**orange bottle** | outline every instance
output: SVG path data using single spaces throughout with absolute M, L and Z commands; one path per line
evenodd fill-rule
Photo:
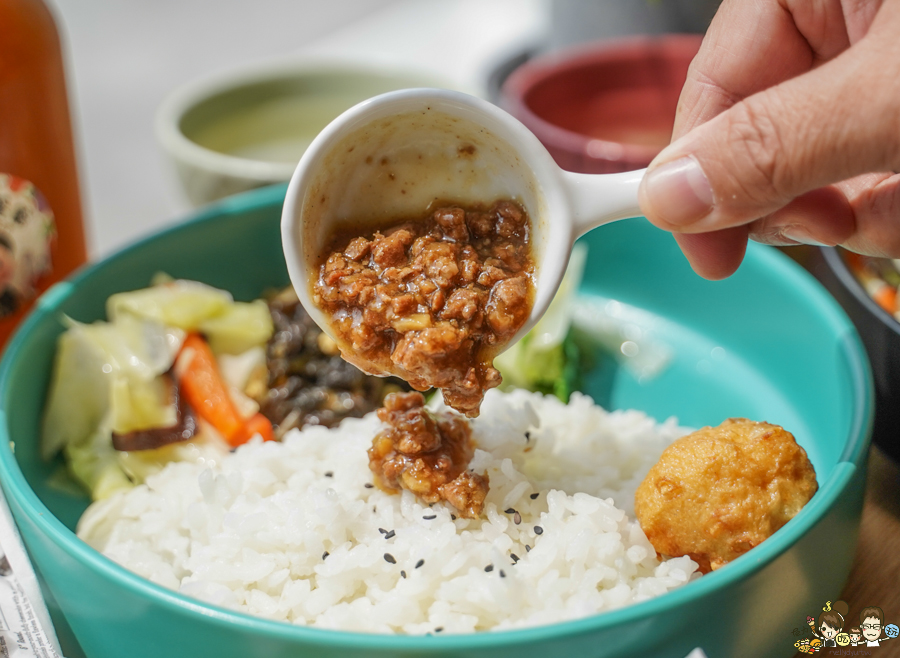
M 53 17 L 42 0 L 0 0 L 0 349 L 41 292 L 86 261 L 86 254 L 81 205 L 60 42 Z

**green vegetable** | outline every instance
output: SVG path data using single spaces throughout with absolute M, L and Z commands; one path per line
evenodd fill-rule
M 101 427 L 86 441 L 66 445 L 64 451 L 69 469 L 73 476 L 90 491 L 94 500 L 101 500 L 109 497 L 118 491 L 132 488 L 134 484 L 128 477 L 119 465 L 117 452 L 112 446 L 108 428 Z
M 109 377 L 102 371 L 106 360 L 103 351 L 95 347 L 85 336 L 81 325 L 76 324 L 59 337 L 53 376 L 43 422 L 41 448 L 42 457 L 49 460 L 66 445 L 84 442 L 97 428 L 108 410 L 109 400 Z
M 198 331 L 206 335 L 214 353 L 238 354 L 256 346 L 264 346 L 273 333 L 273 327 L 267 304 L 260 299 L 247 303 L 234 301 L 230 293 L 199 282 L 186 280 L 170 280 L 166 277 L 156 276 L 157 285 L 148 288 L 114 295 L 107 300 L 107 313 L 111 321 L 128 315 L 149 319 L 189 332 Z
M 113 322 L 127 314 L 156 321 L 162 324 L 188 331 L 196 330 L 202 322 L 210 318 L 224 313 L 233 302 L 232 296 L 227 292 L 196 281 L 176 280 L 170 282 L 134 291 L 120 293 L 110 296 L 106 305 L 108 319 Z
M 198 282 L 155 277 L 156 285 L 145 289 L 117 294 L 107 299 L 107 311 L 110 321 L 85 324 L 66 319 L 68 330 L 60 336 L 42 430 L 41 454 L 47 460 L 63 449 L 71 472 L 98 500 L 139 481 L 165 461 L 187 459 L 197 447 L 179 448 L 129 459 L 127 455 L 112 447 L 112 432 L 123 434 L 144 429 L 174 425 L 177 413 L 170 399 L 169 386 L 162 375 L 170 370 L 188 331 L 201 331 L 207 336 L 214 354 L 237 354 L 264 346 L 274 331 L 267 305 L 259 300 L 250 303 L 234 302 L 229 293 Z
M 494 361 L 494 366 L 499 368 L 504 379 L 500 389 L 521 388 L 554 395 L 566 403 L 572 392 L 577 390 L 582 370 L 580 366 L 580 349 L 574 340 L 567 334 L 562 343 L 549 347 L 534 347 L 534 336 L 530 333 Z
M 60 338 L 42 431 L 41 453 L 47 460 L 65 446 L 82 444 L 91 440 L 102 423 L 106 420 L 110 431 L 128 432 L 137 427 L 164 426 L 173 422 L 174 414 L 159 376 L 170 368 L 185 335 L 180 330 L 167 328 L 157 322 L 126 316 L 115 323 L 98 322 L 88 325 L 69 320 L 70 327 Z
M 593 361 L 585 359 L 585 355 L 570 330 L 564 341 L 563 346 L 565 361 L 562 376 L 555 385 L 553 393 L 561 400 L 567 402 L 572 393 L 581 388 L 583 374 L 592 366 Z
M 213 461 L 218 457 L 227 454 L 228 448 L 216 439 L 207 437 L 196 436 L 189 441 L 174 443 L 153 449 L 122 452 L 116 451 L 117 464 L 132 481 L 143 482 L 148 477 L 162 470 L 171 461 L 183 461 L 196 462 L 202 459 L 209 459 Z
M 532 330 L 519 341 L 494 359 L 494 366 L 500 371 L 503 378 L 502 390 L 517 387 L 555 395 L 565 403 L 576 388 L 582 371 L 578 347 L 570 335 L 573 301 L 583 275 L 587 249 L 582 245 L 576 245 L 560 287 L 545 314 Z
M 257 300 L 248 303 L 236 302 L 229 305 L 222 313 L 206 319 L 199 324 L 198 329 L 207 336 L 211 349 L 217 354 L 241 354 L 255 347 L 266 345 L 274 330 L 268 306 L 264 300 Z

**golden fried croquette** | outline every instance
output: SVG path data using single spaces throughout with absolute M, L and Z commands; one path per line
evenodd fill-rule
M 705 427 L 676 441 L 666 449 L 635 492 L 635 512 L 643 530 L 659 554 L 672 557 L 687 555 L 699 564 L 702 573 L 715 570 L 761 543 L 797 514 L 817 490 L 815 472 L 804 450 L 789 432 L 776 425 L 733 417 L 717 427 Z

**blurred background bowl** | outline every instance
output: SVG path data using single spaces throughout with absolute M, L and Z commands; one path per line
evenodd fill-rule
M 699 645 L 712 658 L 792 656 L 797 623 L 843 588 L 854 557 L 863 498 L 872 409 L 871 379 L 860 340 L 847 317 L 811 276 L 775 250 L 751 243 L 743 267 L 726 281 L 712 282 L 696 277 L 671 236 L 636 218 L 594 230 L 583 240 L 590 252 L 578 303 L 607 309 L 611 301 L 640 310 L 672 355 L 664 370 L 649 380 L 613 362 L 600 364 L 587 376 L 583 390 L 610 409 L 639 408 L 661 422 L 674 414 L 686 426 L 717 424 L 729 416 L 744 416 L 781 424 L 793 432 L 816 468 L 820 490 L 794 519 L 750 553 L 688 585 L 654 599 L 576 621 L 514 631 L 416 637 L 337 632 L 270 621 L 205 604 L 154 584 L 119 566 L 79 540 L 73 531 L 89 500 L 69 478 L 61 457 L 46 463 L 38 454 L 40 423 L 57 341 L 66 315 L 84 323 L 103 318 L 106 298 L 116 292 L 145 287 L 158 270 L 227 289 L 240 301 L 288 284 L 279 231 L 284 185 L 226 199 L 91 266 L 47 292 L 13 338 L 0 365 L 0 481 L 43 584 L 45 597 L 69 658 L 139 658 L 216 656 L 220 658 L 393 657 L 542 658 L 549 655 L 682 658 Z M 70 640 L 80 644 L 84 653 L 71 648 Z
M 857 328 L 870 360 L 875 384 L 875 412 L 873 439 L 882 449 L 896 460 L 900 460 L 900 322 L 875 302 L 841 256 L 840 250 L 835 248 L 821 248 L 822 262 L 814 264 L 814 272 L 841 305 Z
M 698 51 L 703 36 L 692 34 L 656 36 L 639 36 L 604 41 L 542 56 L 528 61 L 511 73 L 501 88 L 500 104 L 534 132 L 562 168 L 580 173 L 606 173 L 638 169 L 646 166 L 670 141 L 678 100 L 691 61 Z
M 196 81 L 174 91 L 161 105 L 156 118 L 157 139 L 174 165 L 182 188 L 189 201 L 196 206 L 253 188 L 289 180 L 299 160 L 309 143 L 332 119 L 359 102 L 384 92 L 413 87 L 455 87 L 437 74 L 386 67 L 368 67 L 364 65 L 291 61 L 229 72 Z

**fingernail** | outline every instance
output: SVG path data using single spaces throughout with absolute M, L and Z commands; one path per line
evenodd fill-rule
M 829 244 L 819 241 L 812 237 L 805 227 L 794 225 L 792 226 L 788 226 L 781 230 L 781 235 L 792 241 L 805 245 L 826 247 L 829 246 L 834 246 L 834 244 Z
M 713 195 L 709 182 L 698 161 L 691 156 L 687 156 L 652 169 L 646 175 L 644 181 L 644 190 L 650 203 L 659 217 L 669 224 L 683 226 L 696 222 L 709 214 L 713 206 Z

